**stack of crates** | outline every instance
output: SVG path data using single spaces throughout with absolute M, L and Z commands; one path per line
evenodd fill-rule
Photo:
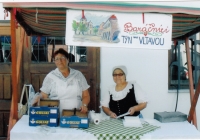
M 32 107 L 29 108 L 29 126 L 48 125 L 47 126 L 55 127 L 59 125 L 59 100 L 54 100 L 46 99 L 44 100 L 40 100 L 40 106 Z

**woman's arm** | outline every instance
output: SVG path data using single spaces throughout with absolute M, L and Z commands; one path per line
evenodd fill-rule
M 129 114 L 132 115 L 137 111 L 140 111 L 144 109 L 145 107 L 146 109 L 147 102 L 143 102 L 145 103 L 140 103 L 137 105 L 132 107 L 127 111 L 131 113 Z
M 38 102 L 39 104 L 40 99 L 44 99 L 49 97 L 48 94 L 45 93 L 41 91 L 40 93 L 36 95 L 32 102 L 32 106 L 37 106 Z
M 41 99 L 44 99 L 49 97 L 48 94 L 45 93 L 41 91 L 40 93 L 41 95 Z
M 102 106 L 102 108 L 104 112 L 105 113 L 109 116 L 113 118 L 116 118 L 118 116 L 107 107 Z
M 88 90 L 84 90 L 82 93 L 82 101 L 81 112 L 84 113 L 88 112 L 88 108 L 87 107 L 90 101 L 90 95 Z

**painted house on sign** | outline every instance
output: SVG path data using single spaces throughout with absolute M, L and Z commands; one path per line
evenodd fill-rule
M 94 35 L 93 28 L 93 23 L 91 21 L 87 22 L 87 19 L 84 14 L 84 10 L 82 10 L 82 16 L 80 20 L 80 21 L 81 22 L 76 24 L 79 25 L 78 34 L 80 34 L 87 35 L 85 34 L 90 35 Z
M 118 26 L 118 21 L 116 16 L 114 15 L 112 15 L 106 22 L 101 24 L 100 27 L 99 31 L 101 34 L 102 39 L 112 42 L 119 42 L 118 36 L 120 32 Z

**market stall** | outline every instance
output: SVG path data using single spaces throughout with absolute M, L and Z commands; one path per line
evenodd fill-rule
M 146 15 L 142 13 L 151 13 L 170 14 L 172 15 L 172 40 L 176 42 L 178 40 L 185 40 L 186 44 L 187 50 L 189 50 L 188 41 L 188 36 L 199 32 L 200 28 L 198 18 L 200 14 L 200 8 L 190 8 L 170 6 L 165 6 L 161 5 L 159 6 L 155 5 L 137 4 L 125 2 L 74 2 L 52 3 L 37 3 L 32 2 L 28 3 L 3 3 L 4 8 L 11 12 L 11 34 L 12 42 L 16 42 L 15 29 L 17 22 L 23 27 L 28 36 L 36 35 L 34 36 L 54 36 L 65 35 L 66 17 L 67 17 L 66 10 L 69 9 L 90 10 L 107 11 L 111 12 L 132 13 L 141 13 L 144 17 Z M 17 114 L 17 94 L 17 86 L 19 81 L 18 72 L 19 68 L 17 67 L 20 59 L 21 58 L 17 57 L 15 52 L 17 52 L 16 48 L 15 43 L 12 43 L 12 56 L 12 60 L 17 60 L 12 62 L 12 84 L 13 88 L 12 95 L 12 104 L 11 108 L 9 128 L 8 134 L 18 119 Z M 196 121 L 195 108 L 198 98 L 198 94 L 197 89 L 194 97 L 194 90 L 193 86 L 190 86 L 190 94 L 192 107 L 190 112 L 189 123 L 191 120 L 196 127 L 197 125 Z M 188 68 L 189 73 L 190 85 L 193 85 L 192 75 L 191 70 L 192 70 L 191 65 L 190 55 L 191 54 L 187 53 L 187 62 Z M 19 55 L 22 50 L 18 50 Z M 39 16 L 40 12 L 43 16 Z M 190 28 L 185 28 L 191 25 Z M 53 20 L 53 22 L 51 18 L 58 20 Z M 144 20 L 146 18 L 141 18 Z M 54 29 L 54 31 L 51 30 Z

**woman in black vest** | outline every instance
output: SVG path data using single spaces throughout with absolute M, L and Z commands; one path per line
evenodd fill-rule
M 126 79 L 127 74 L 127 70 L 125 66 L 117 66 L 113 68 L 113 74 L 112 72 L 114 83 L 115 81 L 116 85 L 114 85 L 109 88 L 109 93 L 104 96 L 101 102 L 101 105 L 104 112 L 108 115 L 113 118 L 115 118 L 118 116 L 128 112 L 130 114 L 127 116 L 136 116 L 140 115 L 140 111 L 146 107 L 147 105 L 147 98 L 146 96 L 140 87 L 136 82 L 127 82 Z

